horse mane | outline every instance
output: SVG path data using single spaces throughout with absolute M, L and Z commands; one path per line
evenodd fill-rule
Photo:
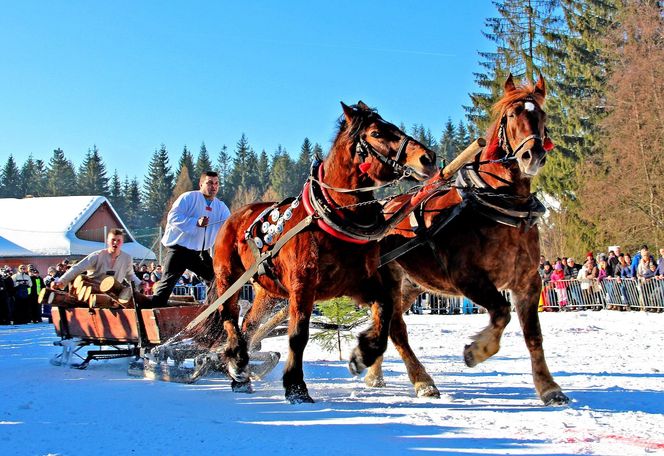
M 524 85 L 518 86 L 513 90 L 507 93 L 491 107 L 492 118 L 496 119 L 489 127 L 487 131 L 486 137 L 489 138 L 487 142 L 487 147 L 484 155 L 486 159 L 493 160 L 499 158 L 499 137 L 498 137 L 500 121 L 507 108 L 515 102 L 527 98 L 532 98 L 534 102 L 542 108 L 544 107 L 545 99 L 541 94 L 535 91 L 535 87 L 529 83 Z

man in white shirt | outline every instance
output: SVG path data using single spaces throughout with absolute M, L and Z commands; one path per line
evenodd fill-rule
M 211 282 L 214 278 L 214 273 L 210 251 L 213 246 L 218 232 L 221 226 L 230 215 L 229 209 L 223 202 L 216 198 L 219 188 L 219 179 L 216 172 L 208 171 L 202 174 L 199 181 L 199 190 L 186 192 L 179 196 L 168 213 L 166 229 L 161 241 L 163 245 L 167 248 L 161 280 L 155 285 L 154 294 L 152 300 L 153 306 L 158 307 L 166 306 L 170 294 L 185 270 L 190 270 L 206 281 Z
M 124 242 L 124 232 L 120 229 L 113 229 L 108 232 L 106 243 L 107 248 L 93 252 L 73 266 L 60 277 L 55 278 L 51 283 L 52 288 L 63 289 L 80 274 L 87 272 L 88 277 L 97 280 L 101 280 L 107 276 L 114 276 L 120 283 L 125 279 L 132 282 L 138 290 L 141 282 L 134 272 L 132 258 L 129 254 L 121 251 L 122 246 Z

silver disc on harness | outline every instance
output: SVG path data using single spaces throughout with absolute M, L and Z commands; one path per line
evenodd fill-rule
M 273 235 L 268 233 L 268 234 L 264 236 L 264 240 L 266 244 L 271 244 L 273 241 Z
M 300 203 L 299 200 L 300 199 L 296 199 L 291 203 L 290 207 L 293 208 L 293 209 L 298 207 Z
M 289 208 L 285 210 L 282 217 L 283 217 L 284 220 L 289 220 L 292 216 L 292 210 Z
M 255 243 L 257 248 L 262 248 L 264 244 L 260 237 L 255 237 L 254 239 L 254 243 Z
M 278 219 L 280 214 L 278 209 L 274 209 L 270 214 L 270 219 L 273 221 L 271 222 L 276 222 Z
M 270 226 L 270 223 L 267 221 L 266 221 L 262 223 L 261 228 L 261 232 L 263 233 L 267 233 Z
M 275 232 L 279 234 L 283 232 L 284 228 L 284 222 L 283 218 L 280 218 L 275 226 Z

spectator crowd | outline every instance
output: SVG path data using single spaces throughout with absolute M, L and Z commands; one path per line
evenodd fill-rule
M 637 302 L 642 309 L 660 312 L 664 311 L 664 248 L 660 248 L 657 259 L 650 251 L 646 244 L 632 255 L 621 251 L 620 247 L 615 247 L 604 253 L 596 255 L 589 251 L 582 263 L 577 263 L 574 258 L 568 257 L 556 258 L 553 262 L 541 256 L 538 270 L 543 283 L 543 304 L 546 310 L 576 310 L 590 307 L 598 310 L 603 307 L 615 310 L 629 310 L 634 308 L 633 302 Z
M 6 265 L 0 269 L 0 325 L 38 323 L 46 319 L 51 322 L 50 308 L 48 304 L 43 305 L 38 302 L 38 297 L 42 289 L 50 286 L 52 281 L 61 276 L 73 265 L 67 260 L 54 266 L 48 267 L 47 274 L 42 277 L 39 271 L 31 264 L 21 264 L 15 270 Z M 142 263 L 133 265 L 134 271 L 141 280 L 140 291 L 147 296 L 152 296 L 155 284 L 162 278 L 163 266 L 153 262 L 149 264 Z M 205 286 L 197 276 L 189 271 L 185 271 L 172 294 L 183 295 L 192 295 L 201 300 L 205 298 Z

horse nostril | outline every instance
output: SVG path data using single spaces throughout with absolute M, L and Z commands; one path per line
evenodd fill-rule
M 544 166 L 546 162 L 546 156 L 543 156 L 540 161 L 540 166 Z
M 528 149 L 528 151 L 525 151 L 522 155 L 522 159 L 527 161 L 531 159 L 531 153 Z
M 430 166 L 434 163 L 435 157 L 434 155 L 433 161 L 428 155 L 423 155 L 420 157 L 420 161 L 422 165 L 426 167 Z

